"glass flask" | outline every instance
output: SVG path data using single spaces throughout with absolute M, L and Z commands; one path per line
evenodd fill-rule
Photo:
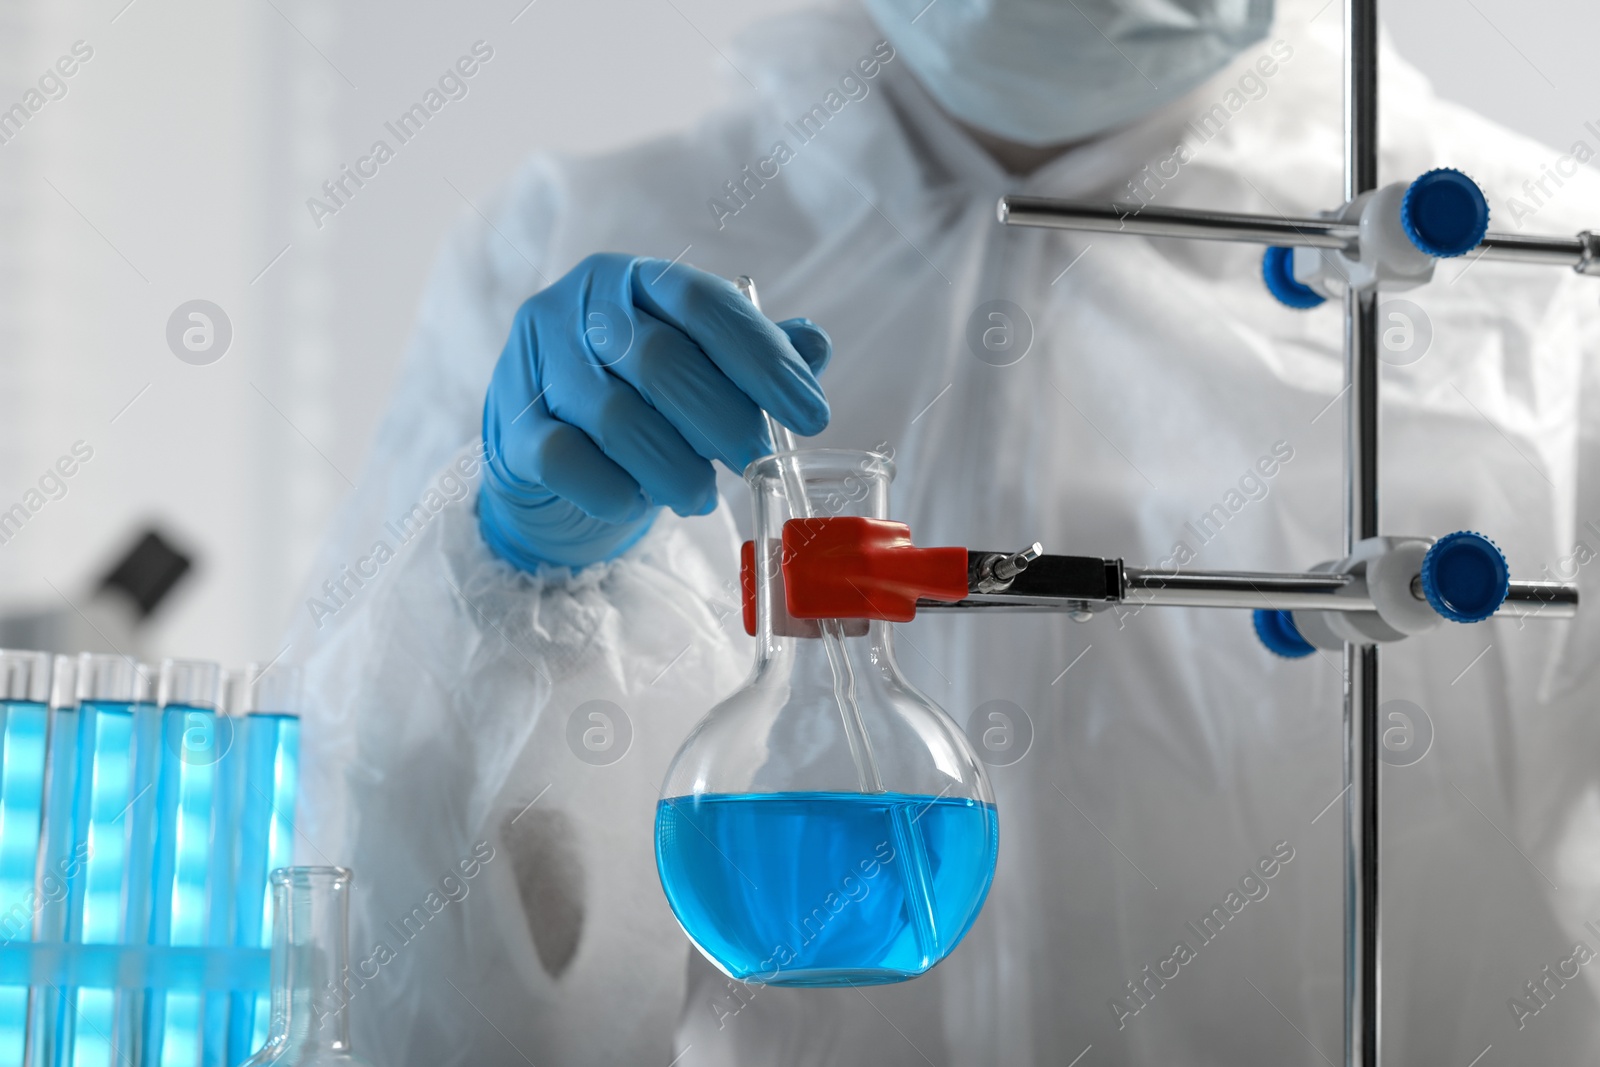
M 350 993 L 347 966 L 347 937 L 350 870 L 337 867 L 287 867 L 272 871 L 273 927 L 270 1024 L 266 1044 L 242 1067 L 331 1065 L 366 1067 L 366 1062 L 351 1052 L 347 1007 Z
M 845 516 L 886 519 L 893 463 L 876 453 L 819 449 L 782 453 L 756 461 L 744 472 L 754 499 L 754 543 L 745 547 L 747 582 L 753 577 L 757 652 L 753 672 L 743 687 L 711 710 L 689 735 L 668 770 L 656 819 L 657 869 L 669 904 L 692 942 L 727 975 L 744 982 L 788 986 L 868 985 L 902 981 L 924 973 L 952 951 L 972 925 L 990 888 L 998 850 L 998 823 L 990 784 L 965 735 L 941 709 L 902 677 L 894 657 L 892 624 L 879 620 L 793 618 L 786 609 L 782 566 L 784 521 Z

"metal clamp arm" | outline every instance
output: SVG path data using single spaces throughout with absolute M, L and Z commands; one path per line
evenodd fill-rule
M 1094 203 L 1025 196 L 1007 195 L 999 199 L 998 219 L 1007 225 L 1101 232 L 1118 232 L 1147 236 L 1219 240 L 1285 246 L 1312 247 L 1349 251 L 1357 245 L 1360 230 L 1357 222 L 1305 217 L 1268 216 L 1246 213 L 1154 206 L 1123 202 Z M 1600 234 L 1587 230 L 1571 238 L 1488 233 L 1469 255 L 1502 261 L 1569 266 L 1581 274 L 1600 275 Z
M 1376 608 L 1358 575 L 1318 572 L 1292 573 L 1229 571 L 1167 571 L 1126 566 L 1121 559 L 1039 554 L 1008 582 L 996 584 L 987 578 L 995 561 L 1014 557 L 1011 553 L 969 550 L 969 595 L 958 601 L 917 600 L 917 610 L 984 610 L 1092 612 L 1125 602 L 1139 605 L 1304 611 L 1369 612 Z M 1511 581 L 1502 612 L 1513 615 L 1567 618 L 1576 615 L 1579 594 L 1576 585 L 1541 581 Z

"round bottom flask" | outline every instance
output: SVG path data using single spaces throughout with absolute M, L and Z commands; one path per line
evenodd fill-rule
M 745 560 L 754 577 L 757 654 L 747 685 L 711 710 L 692 732 L 670 766 L 655 822 L 659 877 L 674 913 L 693 943 L 726 974 L 743 982 L 793 986 L 868 985 L 906 980 L 926 972 L 954 949 L 977 917 L 992 881 L 998 848 L 998 820 L 989 783 L 965 736 L 943 711 L 902 677 L 894 658 L 892 625 L 882 620 L 794 618 L 787 612 L 783 569 L 786 520 L 792 552 L 812 520 L 841 516 L 887 518 L 892 462 L 872 452 L 807 450 L 766 457 L 747 468 L 755 516 L 754 557 Z

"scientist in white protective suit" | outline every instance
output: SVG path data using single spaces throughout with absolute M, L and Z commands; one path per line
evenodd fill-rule
M 1148 608 L 1077 624 L 1060 615 L 927 616 L 901 629 L 904 670 L 968 731 L 1002 721 L 1017 740 L 990 768 L 1002 826 L 998 870 L 985 908 L 960 948 L 923 979 L 871 989 L 764 989 L 734 985 L 689 947 L 654 871 L 652 827 L 664 769 L 694 722 L 744 678 L 752 653 L 737 612 L 737 546 L 748 503 L 737 471 L 767 448 L 760 407 L 820 445 L 893 450 L 894 512 L 924 545 L 1023 546 L 1201 568 L 1302 569 L 1340 553 L 1342 310 L 1284 308 L 1265 290 L 1256 246 L 1004 228 L 994 210 L 1004 192 L 1297 215 L 1341 202 L 1340 8 L 1312 0 L 896 0 L 870 0 L 758 26 L 729 57 L 760 93 L 685 133 L 588 160 L 532 156 L 488 215 L 464 221 L 435 270 L 394 406 L 317 577 L 383 550 L 380 574 L 307 628 L 306 859 L 350 863 L 358 877 L 347 998 L 361 1052 L 383 1065 L 1322 1064 L 1342 1056 L 1341 678 L 1337 655 L 1274 659 L 1241 612 Z M 1600 1055 L 1600 781 L 1596 611 L 1572 623 L 1449 625 L 1387 653 L 1384 695 L 1415 704 L 1416 749 L 1384 770 L 1384 1051 L 1401 1064 L 1577 1063 Z M 1413 344 L 1383 370 L 1385 532 L 1486 531 L 1521 576 L 1576 578 L 1592 600 L 1600 533 L 1600 312 L 1593 283 L 1569 271 L 1458 259 L 1410 294 Z M 1588 169 L 1525 187 L 1537 163 L 1562 157 L 1437 98 L 1413 68 L 1384 51 L 1381 181 L 1457 166 L 1486 188 L 1497 228 L 1567 235 L 1600 222 L 1600 183 Z M 630 353 L 613 362 L 584 354 L 597 308 L 631 331 Z M 753 315 L 724 278 L 754 276 L 774 324 Z M 604 745 L 584 745 L 588 708 L 615 708 Z

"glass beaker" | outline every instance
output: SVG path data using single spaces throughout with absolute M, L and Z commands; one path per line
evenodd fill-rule
M 875 452 L 804 450 L 759 459 L 744 472 L 753 496 L 757 659 L 747 684 L 711 710 L 687 738 L 668 770 L 655 824 L 658 872 L 670 906 L 693 943 L 726 974 L 743 982 L 796 986 L 863 985 L 902 981 L 924 973 L 954 949 L 979 913 L 994 875 L 999 826 L 989 782 L 966 737 L 941 709 L 902 677 L 893 655 L 893 627 L 886 621 L 796 619 L 785 610 L 782 563 L 785 520 L 853 516 L 886 519 L 893 463 Z
M 273 899 L 273 939 L 271 961 L 271 1013 L 267 1042 L 243 1067 L 327 1065 L 366 1067 L 366 1062 L 351 1053 L 347 1008 L 350 992 L 347 964 L 347 937 L 350 870 L 337 867 L 292 867 L 275 869 L 270 876 Z

